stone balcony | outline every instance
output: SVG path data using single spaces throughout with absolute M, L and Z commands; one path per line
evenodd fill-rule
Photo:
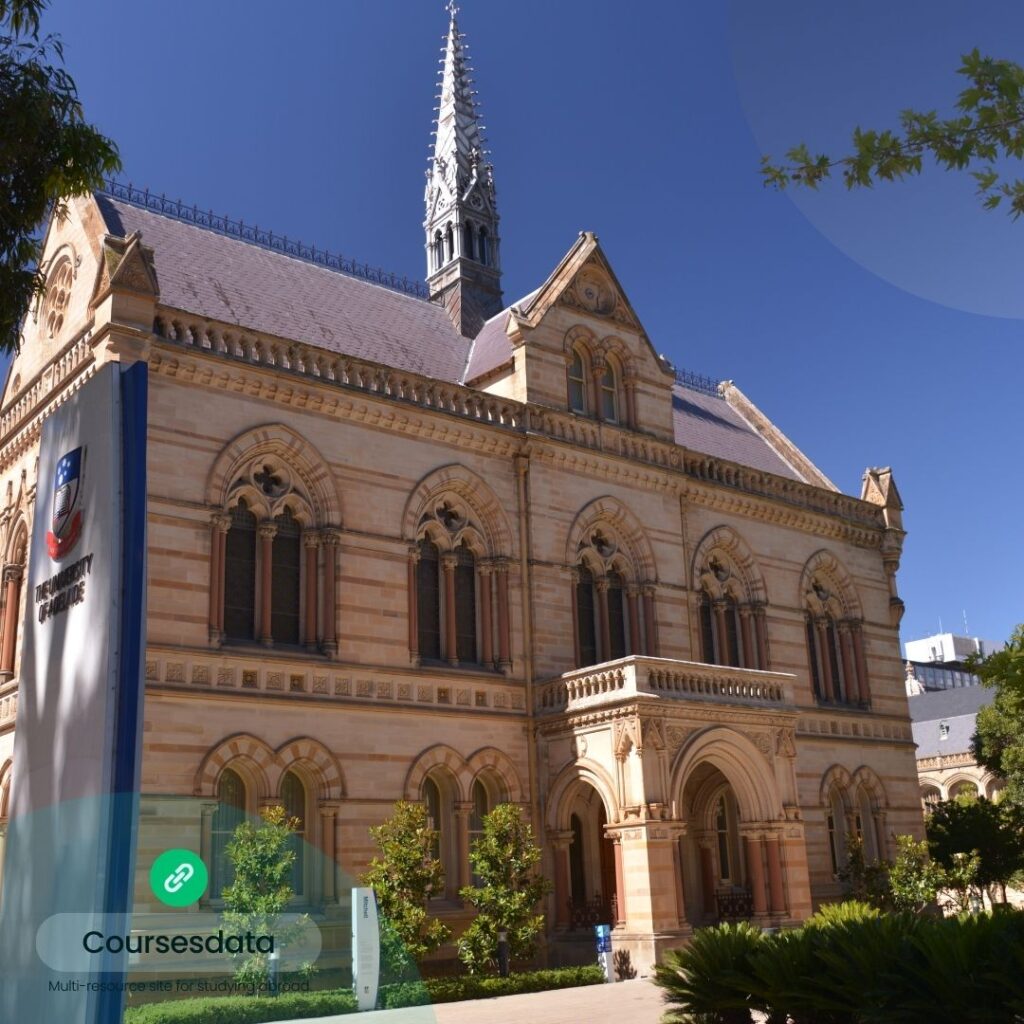
M 673 701 L 784 709 L 793 708 L 795 675 L 785 673 L 755 670 L 678 660 L 635 655 L 568 672 L 541 683 L 537 688 L 535 706 L 536 714 L 545 715 L 579 711 L 610 706 L 640 698 Z

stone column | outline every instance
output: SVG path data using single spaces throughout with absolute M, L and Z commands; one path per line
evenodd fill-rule
M 273 541 L 277 528 L 273 522 L 264 522 L 259 524 L 257 532 L 260 541 L 261 569 L 260 640 L 263 645 L 270 646 L 273 642 L 271 626 L 272 604 L 271 596 L 272 586 L 272 559 Z
M 496 583 L 498 618 L 498 666 L 501 671 L 506 672 L 511 669 L 511 627 L 509 609 L 508 570 L 508 562 L 502 558 L 496 564 Z
M 615 907 L 613 927 L 624 925 L 626 920 L 626 893 L 624 879 L 622 845 L 620 836 L 616 835 L 613 839 L 615 878 Z
M 574 653 L 574 667 L 581 667 L 582 659 L 580 644 L 579 621 L 578 593 L 579 575 L 578 568 L 573 567 L 570 571 L 571 599 L 571 607 Z
M 337 561 L 336 554 L 341 535 L 337 529 L 329 528 L 321 530 L 321 542 L 324 549 L 323 568 L 323 648 L 325 653 L 332 657 L 337 651 L 337 634 L 336 583 Z
M 860 622 L 853 624 L 852 635 L 855 663 L 857 668 L 859 689 L 862 702 L 870 705 L 871 698 L 864 644 L 862 626 Z
M 600 649 L 598 653 L 599 663 L 610 659 L 610 627 L 608 603 L 609 580 L 603 576 L 596 580 L 596 587 L 598 611 L 599 637 Z
M 5 595 L 2 647 L 0 647 L 0 680 L 5 681 L 13 678 L 16 650 L 16 642 L 21 586 L 24 570 L 22 565 L 13 563 L 5 566 L 3 570 L 3 580 Z
M 489 564 L 483 563 L 478 566 L 478 583 L 480 598 L 481 628 L 481 661 L 483 665 L 490 667 L 493 663 L 493 634 L 492 611 L 492 568 Z
M 595 418 L 600 422 L 604 422 L 603 405 L 603 393 L 601 385 L 606 366 L 602 360 L 594 358 L 591 364 L 592 386 L 592 392 L 594 399 L 594 406 Z
M 635 429 L 637 424 L 636 393 L 636 378 L 632 375 L 627 376 L 623 375 L 623 388 L 625 397 L 626 413 L 626 425 L 631 428 Z
M 633 584 L 626 587 L 626 594 L 629 629 L 629 642 L 627 648 L 627 654 L 633 655 L 646 653 L 644 641 L 640 634 L 639 605 L 639 588 Z
M 412 545 L 408 549 L 407 572 L 408 635 L 408 642 L 410 661 L 415 666 L 420 665 L 420 655 L 418 645 L 418 566 L 420 555 L 418 546 Z
M 681 845 L 682 832 L 674 839 L 673 850 L 673 856 L 676 878 L 677 914 L 680 925 L 687 923 L 685 900 L 685 891 L 683 865 Z
M 474 807 L 473 803 L 460 801 L 454 804 L 454 812 L 456 820 L 456 838 L 458 858 L 457 874 L 458 878 L 457 890 L 471 884 L 471 876 L 469 856 L 470 850 L 469 821 Z
M 847 702 L 859 702 L 861 698 L 854 662 L 854 656 L 849 624 L 845 621 L 838 623 L 841 661 L 846 689 L 845 697 Z
M 778 834 L 768 836 L 765 842 L 767 854 L 770 910 L 773 915 L 783 915 L 786 910 L 786 904 L 780 850 L 780 838 Z
M 820 664 L 822 684 L 826 701 L 835 701 L 835 690 L 832 676 L 830 652 L 828 640 L 828 626 L 829 620 L 825 617 L 818 617 L 814 619 L 818 643 L 818 655 Z
M 321 804 L 319 808 L 321 819 L 322 876 L 322 903 L 327 904 L 336 902 L 336 826 L 337 806 L 333 804 Z
M 764 869 L 762 854 L 764 843 L 762 836 L 747 833 L 744 837 L 746 849 L 746 859 L 750 886 L 752 894 L 753 910 L 755 915 L 764 915 L 767 911 Z
M 646 584 L 643 589 L 643 601 L 645 636 L 646 647 L 645 654 L 651 657 L 658 657 L 655 588 L 653 584 Z
M 739 609 L 741 632 L 741 640 L 742 668 L 754 668 L 756 664 L 753 618 L 751 608 L 747 605 L 741 605 Z
M 712 857 L 711 842 L 710 838 L 701 838 L 699 842 L 699 854 L 701 873 L 702 899 L 705 917 L 717 917 L 717 908 L 715 896 L 714 870 Z
M 571 898 L 569 856 L 569 848 L 573 835 L 571 831 L 548 833 L 554 856 L 554 874 L 555 924 L 558 929 L 565 930 L 571 925 L 569 911 Z
M 209 640 L 212 645 L 218 645 L 223 637 L 226 535 L 230 525 L 230 517 L 219 510 L 211 516 L 210 545 L 210 576 L 209 599 L 208 632 Z
M 441 561 L 443 576 L 443 590 L 445 605 L 445 648 L 443 655 L 451 666 L 458 666 L 456 624 L 455 573 L 457 561 L 457 555 L 453 552 L 446 552 L 441 555 Z
M 318 604 L 318 550 L 320 539 L 316 531 L 305 529 L 302 534 L 305 556 L 305 605 L 304 640 L 307 650 L 315 650 L 317 644 Z

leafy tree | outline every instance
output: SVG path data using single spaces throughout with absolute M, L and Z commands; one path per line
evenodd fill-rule
M 865 855 L 863 841 L 860 837 L 853 835 L 847 838 L 847 861 L 845 867 L 839 871 L 838 876 L 847 889 L 847 899 L 870 904 L 875 907 L 885 907 L 891 903 L 891 894 L 889 882 L 889 864 L 880 860 L 868 861 Z
M 277 947 L 285 946 L 296 938 L 309 923 L 305 914 L 282 928 L 279 921 L 295 894 L 290 883 L 291 870 L 295 857 L 291 838 L 300 825 L 297 819 L 287 818 L 283 807 L 274 806 L 261 810 L 261 822 L 244 821 L 237 827 L 226 848 L 226 853 L 234 868 L 234 881 L 222 891 L 225 908 L 222 921 L 238 934 L 273 935 Z M 235 979 L 257 987 L 265 985 L 269 974 L 268 953 L 243 954 Z
M 975 883 L 990 891 L 996 886 L 1001 890 L 1002 902 L 1006 903 L 1006 885 L 1016 873 L 1024 868 L 1024 814 L 1019 807 L 1008 801 L 992 802 L 983 797 L 963 796 L 937 804 L 925 822 L 931 856 L 948 870 L 953 868 L 957 856 L 976 857 Z
M 428 823 L 426 807 L 421 804 L 401 801 L 395 804 L 392 816 L 379 826 L 370 828 L 370 832 L 380 851 L 361 878 L 361 883 L 374 889 L 381 918 L 381 956 L 386 975 L 394 981 L 415 975 L 415 965 L 426 955 L 445 942 L 451 933 L 445 924 L 427 915 L 426 902 L 431 894 L 444 891 L 444 868 L 435 854 L 438 834 Z
M 538 874 L 541 852 L 534 839 L 532 828 L 522 817 L 517 805 L 507 803 L 496 806 L 483 820 L 483 833 L 473 844 L 470 860 L 479 881 L 479 886 L 464 887 L 460 892 L 461 897 L 477 909 L 477 916 L 458 941 L 459 957 L 472 974 L 497 967 L 498 929 L 507 929 L 510 957 L 522 961 L 529 960 L 534 954 L 537 938 L 543 930 L 544 916 L 536 911 L 537 905 L 551 887 L 550 882 Z
M 839 168 L 847 189 L 873 186 L 876 181 L 899 180 L 922 172 L 926 156 L 944 170 L 969 171 L 977 184 L 977 192 L 985 209 L 995 209 L 1005 199 L 1013 220 L 1024 214 L 1024 179 L 1007 180 L 995 167 L 999 161 L 1024 159 L 1024 68 L 1012 61 L 989 58 L 976 49 L 962 56 L 958 73 L 969 81 L 955 102 L 958 114 L 941 119 L 936 111 L 902 110 L 899 129 L 867 130 L 857 127 L 852 134 L 852 152 L 839 158 L 820 153 L 813 154 L 803 142 L 785 153 L 787 164 L 774 164 L 770 156 L 762 157 L 762 172 L 766 184 L 782 189 L 791 183 L 815 189 Z
M 116 145 L 85 122 L 74 81 L 63 67 L 63 51 L 60 39 L 51 35 L 40 36 L 40 16 L 49 0 L 0 0 L 0 349 L 11 351 L 17 347 L 20 325 L 34 298 L 46 284 L 39 266 L 41 251 L 40 227 L 54 208 L 59 216 L 63 213 L 62 200 L 100 186 L 104 175 L 121 169 Z
M 929 858 L 927 840 L 916 841 L 909 835 L 896 836 L 897 856 L 889 871 L 889 882 L 890 898 L 895 909 L 920 913 L 927 907 L 935 902 L 938 892 L 945 887 L 946 877 L 942 866 Z
M 969 659 L 973 669 L 980 677 L 983 685 L 995 690 L 993 702 L 981 709 L 977 715 L 975 735 L 972 742 L 972 750 L 978 762 L 1006 779 L 1007 785 L 1001 802 L 1008 800 L 1024 808 L 1024 625 L 1018 625 L 1005 648 L 983 659 L 975 658 Z

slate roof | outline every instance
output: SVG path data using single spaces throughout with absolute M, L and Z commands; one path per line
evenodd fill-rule
M 513 353 L 505 332 L 510 313 L 508 308 L 489 320 L 473 342 L 455 329 L 443 306 L 279 253 L 97 192 L 95 198 L 109 233 L 121 236 L 140 231 L 145 245 L 153 249 L 163 306 L 281 338 L 293 340 L 446 381 L 460 382 L 474 379 L 508 362 Z M 724 399 L 677 385 L 673 389 L 675 440 L 690 449 L 790 478 L 803 479 Z
M 981 686 L 970 686 L 937 691 L 931 691 L 909 697 L 908 701 L 912 723 L 913 740 L 917 745 L 916 757 L 920 758 L 969 752 L 974 731 L 977 711 L 992 700 L 992 692 Z M 948 724 L 949 732 L 945 739 L 940 739 L 940 725 L 943 721 Z

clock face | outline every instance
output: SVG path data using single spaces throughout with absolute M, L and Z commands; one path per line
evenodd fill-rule
M 609 283 L 601 273 L 591 269 L 583 271 L 576 279 L 575 289 L 580 303 L 584 309 L 599 315 L 608 315 L 613 311 L 615 304 L 615 298 L 614 293 Z

